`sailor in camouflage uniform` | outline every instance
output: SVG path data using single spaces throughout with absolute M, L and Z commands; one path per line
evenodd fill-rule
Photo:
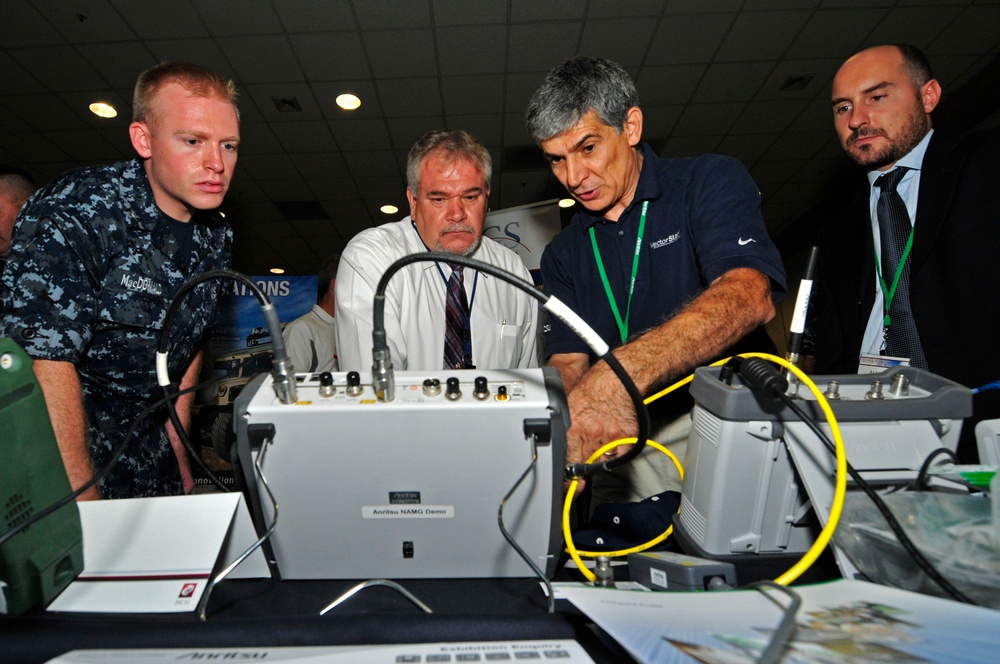
M 3 318 L 0 334 L 14 339 L 33 357 L 72 486 L 79 487 L 108 462 L 139 412 L 162 395 L 155 376 L 155 353 L 167 309 L 182 284 L 201 272 L 230 266 L 233 232 L 215 209 L 221 204 L 234 168 L 240 128 L 232 83 L 193 65 L 168 63 L 144 72 L 137 85 L 131 136 L 140 159 L 107 166 L 90 167 L 69 172 L 43 188 L 21 212 L 2 286 Z M 191 488 L 186 457 L 162 407 L 144 421 L 110 475 L 100 483 L 100 495 L 109 498 L 178 494 Z M 200 360 L 199 347 L 215 316 L 220 283 L 204 283 L 187 295 L 172 323 L 169 348 L 170 376 L 183 387 L 193 384 Z M 189 397 L 179 403 L 182 422 L 189 423 Z

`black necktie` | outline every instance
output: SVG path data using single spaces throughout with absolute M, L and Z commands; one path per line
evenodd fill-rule
M 467 333 L 465 327 L 466 321 L 469 316 L 469 307 L 464 288 L 462 266 L 453 266 L 451 275 L 447 284 L 445 322 L 445 336 L 443 368 L 448 369 L 462 368 L 465 364 L 465 338 Z
M 908 168 L 900 167 L 878 177 L 874 185 L 880 189 L 876 210 L 881 240 L 880 260 L 883 283 L 883 297 L 889 297 L 884 288 L 891 285 L 913 228 L 903 200 L 895 189 Z M 886 328 L 886 353 L 891 356 L 908 357 L 912 366 L 928 368 L 910 305 L 909 281 L 910 261 L 904 263 L 888 312 L 889 324 Z

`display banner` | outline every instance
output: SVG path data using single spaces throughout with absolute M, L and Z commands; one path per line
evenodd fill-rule
M 556 199 L 492 212 L 488 213 L 484 225 L 484 235 L 514 251 L 519 255 L 530 272 L 536 285 L 541 285 L 540 266 L 541 255 L 546 245 L 561 229 L 560 214 Z

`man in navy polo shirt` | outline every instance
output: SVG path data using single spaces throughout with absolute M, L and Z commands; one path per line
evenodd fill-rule
M 774 303 L 785 294 L 785 277 L 780 256 L 767 234 L 761 214 L 759 190 L 738 160 L 717 155 L 664 160 L 641 140 L 643 120 L 636 89 L 628 74 L 613 62 L 579 56 L 555 67 L 532 97 L 526 115 L 528 131 L 539 144 L 555 175 L 582 207 L 570 223 L 546 248 L 541 264 L 545 288 L 581 315 L 611 346 L 641 392 L 647 395 L 703 364 L 735 352 L 775 349 L 762 326 L 775 315 Z M 545 350 L 549 365 L 559 368 L 568 394 L 572 423 L 568 443 L 567 462 L 584 461 L 604 443 L 637 434 L 632 402 L 608 365 L 593 358 L 587 346 L 557 320 L 545 328 Z M 649 450 L 622 471 L 623 477 L 601 479 L 621 485 L 603 498 L 633 500 L 680 486 L 672 464 L 658 452 Z M 690 425 L 688 398 L 652 410 L 655 423 L 684 418 L 655 437 L 660 443 L 678 442 L 671 450 L 683 461 L 683 442 Z

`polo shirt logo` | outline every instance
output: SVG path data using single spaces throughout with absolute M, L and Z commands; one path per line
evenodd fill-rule
M 148 277 L 136 277 L 125 273 L 122 277 L 120 285 L 133 291 L 146 292 L 152 295 L 161 295 L 163 292 L 163 286 L 158 282 Z
M 660 239 L 650 243 L 650 249 L 657 249 L 666 246 L 675 242 L 680 238 L 680 231 L 665 238 Z

